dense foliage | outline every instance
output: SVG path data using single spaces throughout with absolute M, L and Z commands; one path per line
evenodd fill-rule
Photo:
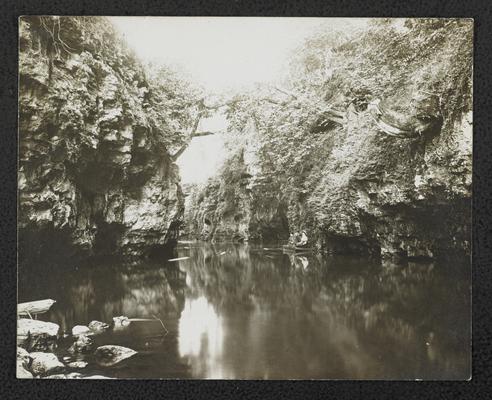
M 140 255 L 172 244 L 177 234 L 177 226 L 182 217 L 183 201 L 178 168 L 173 163 L 175 151 L 188 141 L 198 118 L 200 90 L 189 84 L 185 78 L 166 68 L 147 67 L 137 58 L 107 19 L 100 17 L 86 17 L 26 16 L 19 20 L 19 204 L 20 248 L 24 249 L 23 263 L 30 258 L 41 259 L 36 250 L 50 255 L 52 243 L 64 249 L 61 253 L 87 251 L 96 254 L 114 253 Z
M 457 120 L 472 107 L 471 79 L 472 75 L 472 23 L 468 20 L 438 19 L 421 19 L 395 20 L 379 19 L 371 22 L 368 27 L 346 31 L 329 29 L 322 30 L 303 44 L 293 55 L 289 74 L 280 87 L 259 87 L 253 91 L 235 98 L 227 110 L 231 129 L 242 131 L 249 119 L 254 120 L 261 139 L 260 155 L 264 174 L 269 175 L 281 182 L 285 192 L 301 194 L 319 180 L 321 171 L 314 171 L 316 164 L 330 156 L 334 144 L 346 127 L 323 118 L 323 114 L 328 107 L 343 112 L 351 109 L 356 113 L 364 112 L 369 102 L 375 99 L 381 99 L 395 111 L 408 115 L 415 111 L 414 101 L 419 97 L 434 96 L 440 100 L 440 110 L 426 110 L 429 114 L 441 113 L 444 119 L 443 136 L 451 135 L 450 129 Z M 352 147 L 346 155 L 349 163 L 354 161 L 356 148 Z
M 123 113 L 127 119 L 134 119 L 145 128 L 151 129 L 155 147 L 165 151 L 181 145 L 189 139 L 189 134 L 199 111 L 198 106 L 203 94 L 199 88 L 191 85 L 188 79 L 167 67 L 163 66 L 142 65 L 138 59 L 109 21 L 102 17 L 84 17 L 31 17 L 23 19 L 20 29 L 20 46 L 22 56 L 24 47 L 37 39 L 39 51 L 46 54 L 50 60 L 50 76 L 54 65 L 60 65 L 71 60 L 79 60 L 86 71 L 91 75 L 89 68 L 96 69 L 103 64 L 112 66 L 105 73 L 117 75 L 118 95 L 124 106 Z M 86 117 L 77 112 L 78 102 L 61 99 L 49 99 L 60 104 L 59 114 L 62 119 L 65 113 L 70 123 L 75 126 L 83 125 L 82 119 Z M 21 58 L 20 63 L 21 67 L 29 68 L 28 64 L 37 61 L 31 56 Z M 93 76 L 93 82 L 89 80 L 87 89 L 97 85 L 102 76 Z M 138 115 L 142 107 L 145 114 Z M 139 104 L 135 103 L 134 99 L 139 99 Z
M 227 101 L 225 111 L 229 124 L 228 150 L 231 158 L 219 175 L 219 179 L 225 179 L 235 154 L 254 153 L 255 157 L 245 161 L 250 175 L 248 186 L 251 211 L 265 210 L 257 219 L 251 218 L 249 229 L 259 224 L 265 234 L 273 220 L 287 220 L 290 233 L 305 228 L 313 240 L 329 251 L 365 251 L 430 257 L 447 249 L 469 251 L 468 222 L 468 203 L 471 193 L 471 136 L 473 23 L 465 19 L 377 19 L 338 28 L 328 24 L 305 41 L 292 55 L 287 75 L 274 85 L 259 84 L 249 92 L 242 92 Z M 393 127 L 411 133 L 394 137 L 379 124 L 377 115 L 383 115 Z M 446 219 L 447 232 L 440 229 Z M 200 195 L 207 197 L 205 189 Z

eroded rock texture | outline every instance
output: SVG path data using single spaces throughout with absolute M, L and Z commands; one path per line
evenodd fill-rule
M 415 138 L 405 139 L 389 136 L 380 130 L 367 110 L 356 113 L 351 107 L 347 112 L 347 124 L 311 138 L 319 144 L 303 161 L 303 171 L 299 171 L 302 183 L 291 189 L 277 181 L 266 163 L 247 156 L 256 152 L 254 148 L 262 138 L 241 144 L 239 152 L 232 155 L 217 178 L 212 180 L 203 188 L 193 188 L 190 192 L 189 208 L 186 220 L 195 232 L 202 232 L 201 238 L 230 239 L 238 237 L 271 240 L 285 239 L 288 233 L 306 229 L 310 238 L 322 250 L 335 253 L 365 253 L 384 256 L 437 258 L 458 255 L 465 256 L 470 254 L 472 139 L 472 124 L 471 113 L 464 114 L 455 122 L 447 124 L 433 137 L 423 135 Z M 245 137 L 258 134 L 246 130 L 241 134 Z
M 375 126 L 366 113 L 355 114 L 349 112 L 347 128 L 339 131 L 321 171 L 321 178 L 312 192 L 303 203 L 307 211 L 303 215 L 290 217 L 301 225 L 300 217 L 310 222 L 318 229 L 314 231 L 322 248 L 336 252 L 352 250 L 407 257 L 437 257 L 453 255 L 466 255 L 470 253 L 472 140 L 472 127 L 471 114 L 464 115 L 457 123 L 442 130 L 439 136 L 427 141 L 425 137 L 409 140 L 403 140 L 385 135 Z
M 169 155 L 162 134 L 148 116 L 156 109 L 149 94 L 149 87 L 143 68 L 114 32 L 109 22 L 103 18 L 63 17 L 42 18 L 29 17 L 20 19 L 20 70 L 19 171 L 19 237 L 21 261 L 29 257 L 38 257 L 59 252 L 85 250 L 89 253 L 103 254 L 110 253 L 141 255 L 156 247 L 170 245 L 177 236 L 178 222 L 183 212 L 183 201 L 178 170 Z
M 248 204 L 238 199 L 243 197 L 235 190 L 236 201 L 226 201 L 230 206 L 230 215 L 251 215 L 258 210 L 280 209 L 287 219 L 290 232 L 306 230 L 311 242 L 329 253 L 359 253 L 420 258 L 470 256 L 472 153 L 472 48 L 473 26 L 469 20 L 405 20 L 400 26 L 394 21 L 379 21 L 347 40 L 332 32 L 313 36 L 292 60 L 293 66 L 282 87 L 257 87 L 255 91 L 237 98 L 226 111 L 231 131 L 240 131 L 239 137 L 249 137 L 251 121 L 256 129 L 256 139 L 243 144 L 243 153 L 257 153 L 256 168 L 251 169 L 248 185 L 264 181 L 261 190 L 252 190 Z M 209 185 L 198 198 L 205 205 L 198 208 L 221 209 L 222 195 L 215 200 L 215 190 Z M 234 160 L 236 147 L 219 178 L 240 169 Z M 215 227 L 227 219 L 223 216 L 212 221 Z M 274 225 L 272 219 L 264 218 L 264 223 Z M 250 229 L 254 219 L 250 217 L 248 225 Z
M 288 238 L 289 227 L 286 214 L 287 208 L 282 196 L 278 182 L 262 173 L 261 166 L 258 159 L 258 150 L 259 138 L 253 124 L 249 124 L 245 132 L 229 134 L 230 156 L 224 164 L 219 174 L 204 185 L 195 185 L 187 188 L 188 197 L 186 202 L 185 221 L 185 228 L 191 237 L 205 240 L 226 241 L 261 240 L 270 241 L 282 240 Z

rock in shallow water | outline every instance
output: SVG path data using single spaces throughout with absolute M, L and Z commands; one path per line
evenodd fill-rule
M 97 348 L 94 354 L 97 363 L 101 366 L 106 367 L 110 367 L 115 365 L 137 354 L 137 352 L 131 349 L 122 346 L 110 345 L 105 345 Z
M 83 361 L 75 361 L 67 364 L 68 367 L 70 368 L 77 369 L 81 369 L 85 368 L 88 364 L 87 362 Z
M 113 317 L 113 329 L 116 330 L 120 330 L 124 329 L 129 326 L 131 322 L 130 321 L 128 317 L 124 316 Z
M 86 335 L 91 333 L 91 331 L 89 328 L 89 327 L 82 325 L 77 325 L 72 328 L 72 335 L 75 336 Z
M 21 361 L 17 360 L 16 377 L 19 379 L 32 379 L 33 377 L 33 375 L 26 369 Z
M 102 333 L 108 330 L 109 329 L 109 325 L 106 323 L 94 320 L 89 323 L 88 327 L 92 333 L 97 334 Z
M 17 320 L 17 345 L 23 347 L 29 351 L 39 351 L 52 350 L 56 345 L 59 329 L 59 325 L 54 323 L 23 318 Z
M 16 353 L 17 362 L 21 364 L 23 368 L 28 369 L 30 365 L 31 361 L 31 357 L 29 353 L 24 349 L 20 347 L 17 347 L 17 355 Z
M 31 370 L 34 375 L 46 375 L 63 369 L 66 367 L 58 359 L 55 354 L 51 353 L 38 352 L 34 352 L 29 355 L 32 357 Z
M 83 353 L 88 353 L 92 351 L 93 347 L 93 342 L 91 338 L 85 335 L 81 335 L 79 336 L 78 336 L 76 341 L 69 347 L 68 352 L 72 354 Z

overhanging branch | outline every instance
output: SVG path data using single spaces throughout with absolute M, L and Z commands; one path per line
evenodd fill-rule
M 198 132 L 191 135 L 190 140 L 181 146 L 180 148 L 175 154 L 171 155 L 171 160 L 175 161 L 180 157 L 187 148 L 191 142 L 192 139 L 196 137 L 200 137 L 212 135 L 216 134 L 216 132 L 206 131 L 202 132 Z
M 194 134 L 193 134 L 191 138 L 205 136 L 213 135 L 217 133 L 218 132 L 205 131 L 203 132 L 198 132 Z
M 235 104 L 242 101 L 246 101 L 248 99 L 236 99 L 212 105 L 205 104 L 205 99 L 202 99 L 198 104 L 199 110 L 196 118 L 188 135 L 189 139 L 185 144 L 183 144 L 175 154 L 171 155 L 171 159 L 175 161 L 180 157 L 190 144 L 192 139 L 195 137 L 207 136 L 216 134 L 216 132 L 207 131 L 197 132 L 198 126 L 201 119 L 206 110 L 216 110 L 221 107 Z M 323 114 L 323 120 L 330 120 L 344 126 L 346 121 L 346 117 L 345 113 L 334 109 L 330 107 L 320 107 L 318 103 L 311 102 L 307 101 L 310 107 L 316 109 Z M 278 100 L 266 97 L 259 100 L 264 101 L 281 106 L 285 106 L 291 104 L 292 107 L 300 109 L 301 105 L 297 96 L 291 92 L 285 89 L 277 87 L 273 87 L 278 91 L 292 98 L 289 100 Z
M 295 99 L 299 98 L 293 93 L 285 89 L 275 86 L 274 89 L 278 91 Z

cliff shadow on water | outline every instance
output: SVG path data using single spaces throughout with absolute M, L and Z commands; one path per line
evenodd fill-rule
M 152 332 L 129 331 L 125 332 L 111 331 L 94 339 L 131 347 L 140 353 L 120 368 L 103 372 L 116 377 L 146 378 L 150 377 L 272 379 L 298 378 L 405 379 L 435 378 L 462 379 L 469 373 L 468 345 L 471 331 L 463 321 L 470 319 L 469 278 L 463 265 L 407 262 L 402 264 L 372 262 L 365 257 L 283 253 L 278 246 L 269 248 L 254 244 L 208 243 L 193 242 L 178 245 L 175 255 L 177 261 L 136 261 L 131 263 L 110 258 L 95 260 L 56 271 L 46 268 L 21 274 L 20 300 L 46 295 L 58 291 L 57 302 L 44 318 L 57 323 L 65 333 L 76 325 L 86 325 L 92 320 L 110 322 L 114 316 L 124 315 L 130 318 L 159 318 L 165 325 L 167 333 L 162 337 L 151 338 Z M 69 342 L 58 345 L 57 354 L 64 356 Z M 91 363 L 86 373 L 97 372 Z M 90 362 L 90 354 L 78 356 Z M 31 279 L 37 279 L 39 284 L 33 287 Z

